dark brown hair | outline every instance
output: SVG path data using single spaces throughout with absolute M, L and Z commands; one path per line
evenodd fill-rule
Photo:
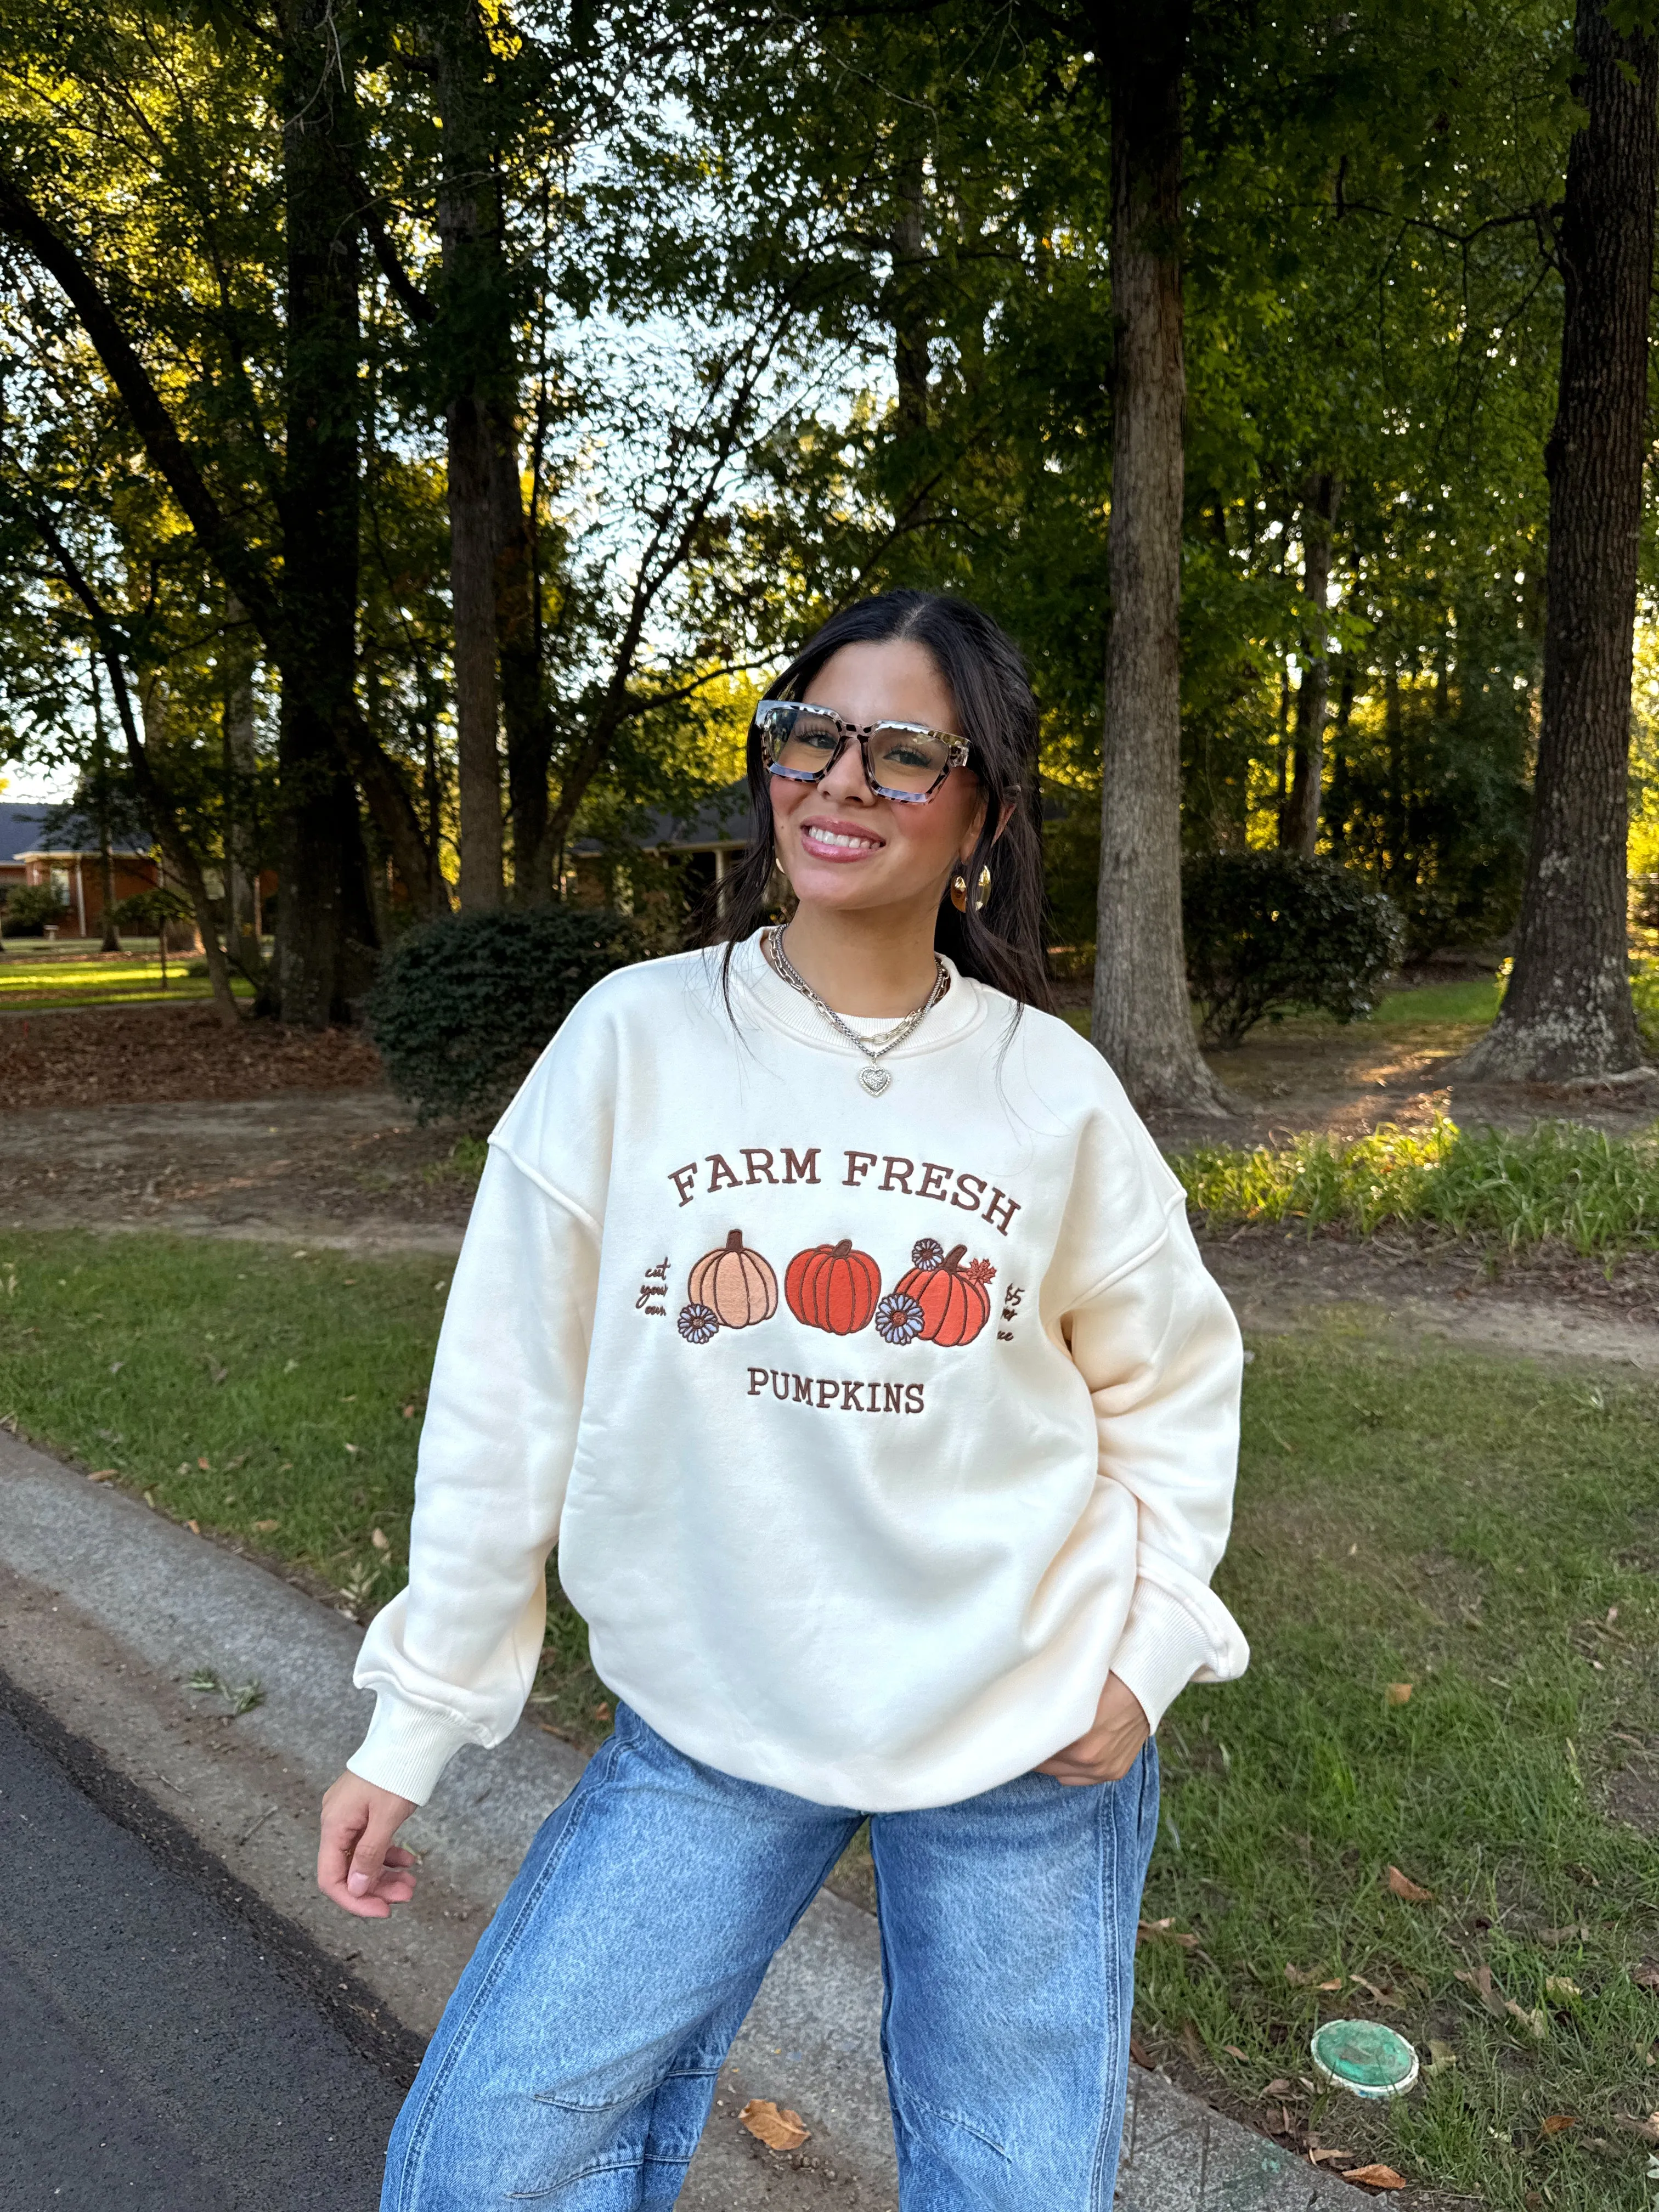
M 1041 1009 L 1050 1006 L 1042 933 L 1043 898 L 1041 851 L 1036 819 L 1038 716 L 1024 659 L 1015 644 L 988 615 L 964 598 L 902 588 L 859 602 L 833 615 L 780 674 L 764 696 L 805 699 L 817 674 L 836 652 L 851 644 L 910 639 L 927 650 L 955 702 L 954 732 L 970 743 L 969 769 L 979 781 L 986 802 L 984 821 L 972 855 L 963 872 L 971 887 L 988 866 L 992 884 L 983 906 L 959 914 L 946 893 L 939 908 L 933 943 L 963 973 Z M 751 728 L 746 763 L 754 831 L 746 850 L 723 884 L 719 910 L 707 909 L 704 941 L 725 941 L 727 974 L 735 945 L 757 929 L 770 912 L 775 849 L 769 777 L 757 734 Z M 1000 838 L 996 830 L 1004 808 L 1012 806 Z

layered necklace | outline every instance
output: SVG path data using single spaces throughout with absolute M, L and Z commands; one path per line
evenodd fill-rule
M 879 1063 L 909 1037 L 951 987 L 950 969 L 936 952 L 937 974 L 933 989 L 923 1002 L 890 1029 L 866 1039 L 849 1026 L 796 970 L 783 948 L 784 930 L 775 927 L 765 933 L 763 942 L 769 960 L 782 980 L 806 1000 L 842 1037 L 853 1045 L 866 1063 L 859 1069 L 858 1079 L 867 1094 L 875 1098 L 886 1091 L 893 1082 L 892 1072 Z

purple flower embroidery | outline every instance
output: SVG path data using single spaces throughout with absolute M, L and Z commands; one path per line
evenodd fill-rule
M 919 1336 L 925 1324 L 925 1315 L 918 1301 L 906 1292 L 894 1291 L 883 1297 L 877 1306 L 874 1319 L 878 1333 L 886 1343 L 896 1346 L 907 1346 Z
M 684 1307 L 678 1316 L 678 1327 L 680 1334 L 688 1342 L 699 1346 L 707 1343 L 717 1334 L 720 1325 L 717 1316 L 706 1305 L 693 1303 Z

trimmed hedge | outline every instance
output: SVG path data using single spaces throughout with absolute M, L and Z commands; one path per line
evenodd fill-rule
M 419 1121 L 493 1112 L 504 1103 L 580 997 L 608 972 L 640 957 L 641 948 L 633 921 L 609 909 L 556 904 L 548 908 L 502 909 L 438 921 L 414 930 L 386 953 L 366 1006 L 369 1029 L 395 1091 L 416 1108 Z
M 1218 1047 L 1235 1048 L 1257 1023 L 1296 1010 L 1325 1012 L 1344 1024 L 1370 1013 L 1380 981 L 1398 964 L 1405 945 L 1404 922 L 1390 900 L 1332 860 L 1271 851 L 1212 853 L 1189 862 L 1183 871 L 1182 904 L 1188 979 L 1201 1016 L 1205 1042 Z

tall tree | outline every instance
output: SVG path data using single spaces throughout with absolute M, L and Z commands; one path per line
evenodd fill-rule
M 1621 35 L 1610 22 L 1607 0 L 1578 0 L 1574 89 L 1585 113 L 1570 148 L 1559 249 L 1565 294 L 1558 408 L 1545 456 L 1549 484 L 1549 543 L 1540 726 L 1533 824 L 1513 974 L 1495 1025 L 1463 1061 L 1465 1073 L 1490 1079 L 1565 1079 L 1628 1072 L 1643 1060 L 1628 978 L 1626 883 L 1632 643 L 1648 416 L 1648 352 L 1659 138 L 1659 42 L 1650 32 Z
M 1302 511 L 1304 601 L 1301 683 L 1297 692 L 1292 776 L 1288 804 L 1280 823 L 1280 844 L 1310 858 L 1316 852 L 1324 770 L 1324 735 L 1329 691 L 1329 587 L 1333 523 L 1340 491 L 1337 481 L 1328 469 L 1314 475 Z
M 1192 0 L 1145 0 L 1145 4 L 1103 9 L 1096 42 L 1110 70 L 1112 179 L 1110 268 L 1115 343 L 1109 548 L 1111 609 L 1106 656 L 1097 953 L 1091 1036 L 1139 1106 L 1224 1113 L 1229 1108 L 1197 1047 L 1186 984 L 1181 908 L 1181 609 L 1185 392 L 1181 247 L 1184 86 Z
M 372 978 L 377 938 L 355 785 L 348 764 L 344 735 L 356 714 L 356 630 L 358 585 L 361 373 L 358 212 L 349 180 L 356 131 L 349 47 L 338 38 L 331 0 L 284 0 L 283 90 L 286 258 L 285 465 L 281 491 L 285 613 L 293 642 L 307 659 L 307 681 L 283 686 L 278 757 L 283 798 L 276 957 L 277 990 L 283 1019 L 313 1026 L 346 1017 Z

